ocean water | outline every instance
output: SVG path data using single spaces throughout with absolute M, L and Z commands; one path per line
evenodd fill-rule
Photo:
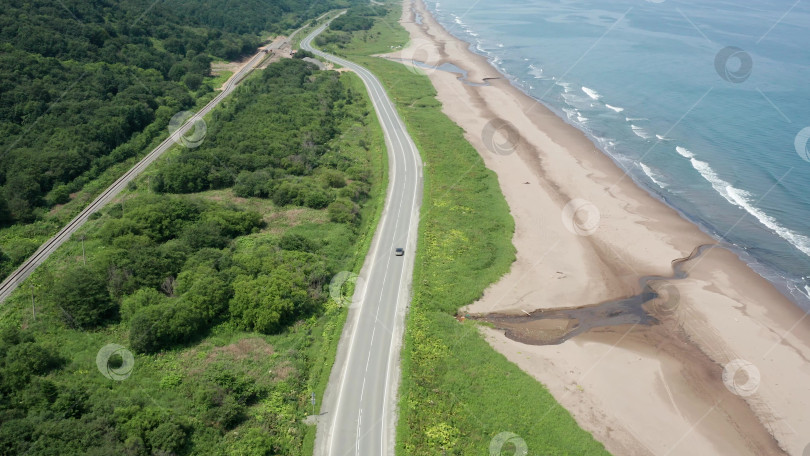
M 733 248 L 743 259 L 806 310 L 810 310 L 810 143 L 810 3 L 793 0 L 745 0 L 741 1 L 691 0 L 581 0 L 509 0 L 497 2 L 471 2 L 467 0 L 427 0 L 427 6 L 441 24 L 456 36 L 471 43 L 471 49 L 485 56 L 516 85 L 584 132 L 638 183 L 715 237 Z

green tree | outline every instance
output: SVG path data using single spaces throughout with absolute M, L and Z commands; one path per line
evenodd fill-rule
M 210 323 L 226 311 L 231 294 L 231 289 L 228 283 L 212 267 L 200 266 L 194 269 L 186 270 L 178 275 L 175 289 L 190 306 L 199 317 Z
M 349 199 L 339 198 L 328 206 L 328 213 L 331 221 L 338 223 L 356 223 L 359 219 L 359 209 L 357 205 Z
M 168 298 L 163 294 L 153 288 L 141 288 L 134 293 L 124 298 L 121 303 L 120 313 L 123 320 L 129 320 L 142 309 L 151 306 L 159 305 L 166 302 Z
M 265 275 L 254 278 L 242 276 L 236 279 L 234 283 L 235 294 L 230 303 L 230 311 L 233 322 L 241 329 L 269 334 L 278 332 L 283 325 L 309 304 L 310 298 L 307 292 L 308 285 L 299 274 L 295 274 L 283 268 L 278 268 L 269 275 Z
M 116 306 L 111 297 L 107 287 L 107 281 L 104 273 L 83 265 L 74 265 L 58 274 L 49 291 L 49 299 L 57 308 L 63 319 L 68 325 L 83 328 L 90 328 L 100 325 L 104 320 L 113 316 Z
M 146 432 L 147 440 L 152 450 L 153 454 L 176 454 L 185 446 L 188 434 L 186 430 L 176 422 L 168 421 L 160 424 L 156 427 Z

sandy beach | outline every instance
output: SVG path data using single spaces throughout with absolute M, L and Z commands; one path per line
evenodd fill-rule
M 501 330 L 485 329 L 486 338 L 498 351 L 543 383 L 576 420 L 616 455 L 802 455 L 810 440 L 810 318 L 729 250 L 714 246 L 680 265 L 687 278 L 652 281 L 650 286 L 661 296 L 643 307 L 659 322 L 651 325 L 628 322 L 597 327 L 556 345 L 535 345 Z M 466 82 L 450 71 L 425 69 L 436 88 L 445 113 L 466 131 L 466 137 L 496 174 L 517 226 L 513 240 L 518 256 L 510 271 L 465 311 L 474 315 L 522 315 L 527 321 L 516 321 L 514 330 L 528 334 L 528 339 L 545 333 L 560 335 L 578 323 L 568 319 L 530 321 L 528 314 L 541 315 L 540 310 L 576 308 L 632 296 L 644 291 L 638 279 L 647 276 L 672 277 L 673 261 L 689 257 L 700 245 L 714 245 L 716 241 L 637 185 L 581 132 L 509 83 L 483 57 L 470 51 L 468 44 L 450 35 L 429 15 L 421 1 L 404 0 L 402 23 L 412 36 L 409 47 L 389 56 L 436 66 L 449 62 L 467 72 Z M 421 15 L 421 25 L 414 21 L 414 11 Z

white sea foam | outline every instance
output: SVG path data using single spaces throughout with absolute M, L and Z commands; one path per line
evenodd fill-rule
M 656 138 L 660 141 L 671 141 L 671 138 L 668 138 L 662 135 L 656 134 Z
M 613 106 L 609 104 L 605 104 L 606 107 L 618 113 L 624 111 L 624 108 L 618 107 Z
M 543 69 L 532 64 L 530 64 L 529 67 L 529 73 L 536 79 L 541 79 L 544 77 L 543 74 Z
M 571 84 L 567 82 L 564 82 L 557 80 L 556 79 L 555 84 L 563 88 L 565 93 L 569 93 L 571 90 Z
M 643 163 L 639 162 L 640 167 L 649 178 L 657 185 L 663 189 L 667 187 L 667 184 L 662 181 L 662 176 L 654 171 Z
M 762 224 L 791 244 L 806 255 L 810 256 L 810 237 L 802 235 L 780 225 L 777 220 L 760 209 L 754 206 L 752 202 L 753 196 L 749 192 L 734 187 L 729 183 L 720 178 L 707 162 L 698 160 L 691 151 L 679 146 L 675 148 L 679 154 L 689 159 L 693 167 L 711 184 L 715 191 L 730 203 L 744 210 L 755 218 Z
M 729 194 L 737 203 L 741 207 L 756 218 L 764 225 L 793 245 L 807 256 L 810 256 L 810 238 L 782 226 L 774 218 L 755 206 L 751 202 L 751 194 L 731 186 L 727 186 Z
M 647 118 L 633 117 L 627 117 L 625 118 L 627 122 L 637 121 L 648 120 Z
M 694 158 L 694 154 L 692 152 L 685 148 L 680 146 L 676 146 L 676 151 L 682 156 L 688 159 Z
M 602 97 L 599 93 L 594 90 L 587 87 L 583 86 L 582 91 L 588 95 L 588 96 L 594 100 L 598 100 Z
M 561 95 L 566 104 L 570 106 L 575 106 L 579 103 L 576 103 L 581 100 L 581 98 L 574 94 L 568 93 L 567 91 Z
M 631 128 L 634 133 L 638 136 L 643 139 L 647 139 L 651 138 L 651 136 L 645 129 L 634 124 L 631 124 Z
M 580 123 L 588 122 L 589 118 L 583 116 L 579 110 L 570 108 L 563 108 L 563 110 L 566 114 L 569 120 L 573 121 L 575 120 Z

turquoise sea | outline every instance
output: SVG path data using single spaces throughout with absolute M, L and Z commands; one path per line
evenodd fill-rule
M 806 310 L 810 310 L 810 80 L 810 4 L 794 0 L 691 1 L 643 0 L 582 1 L 518 0 L 491 2 L 460 0 L 426 1 L 437 20 L 456 36 L 471 43 L 471 49 L 487 57 L 513 83 L 585 133 L 610 157 L 630 174 L 635 181 L 734 250 L 755 269 Z

